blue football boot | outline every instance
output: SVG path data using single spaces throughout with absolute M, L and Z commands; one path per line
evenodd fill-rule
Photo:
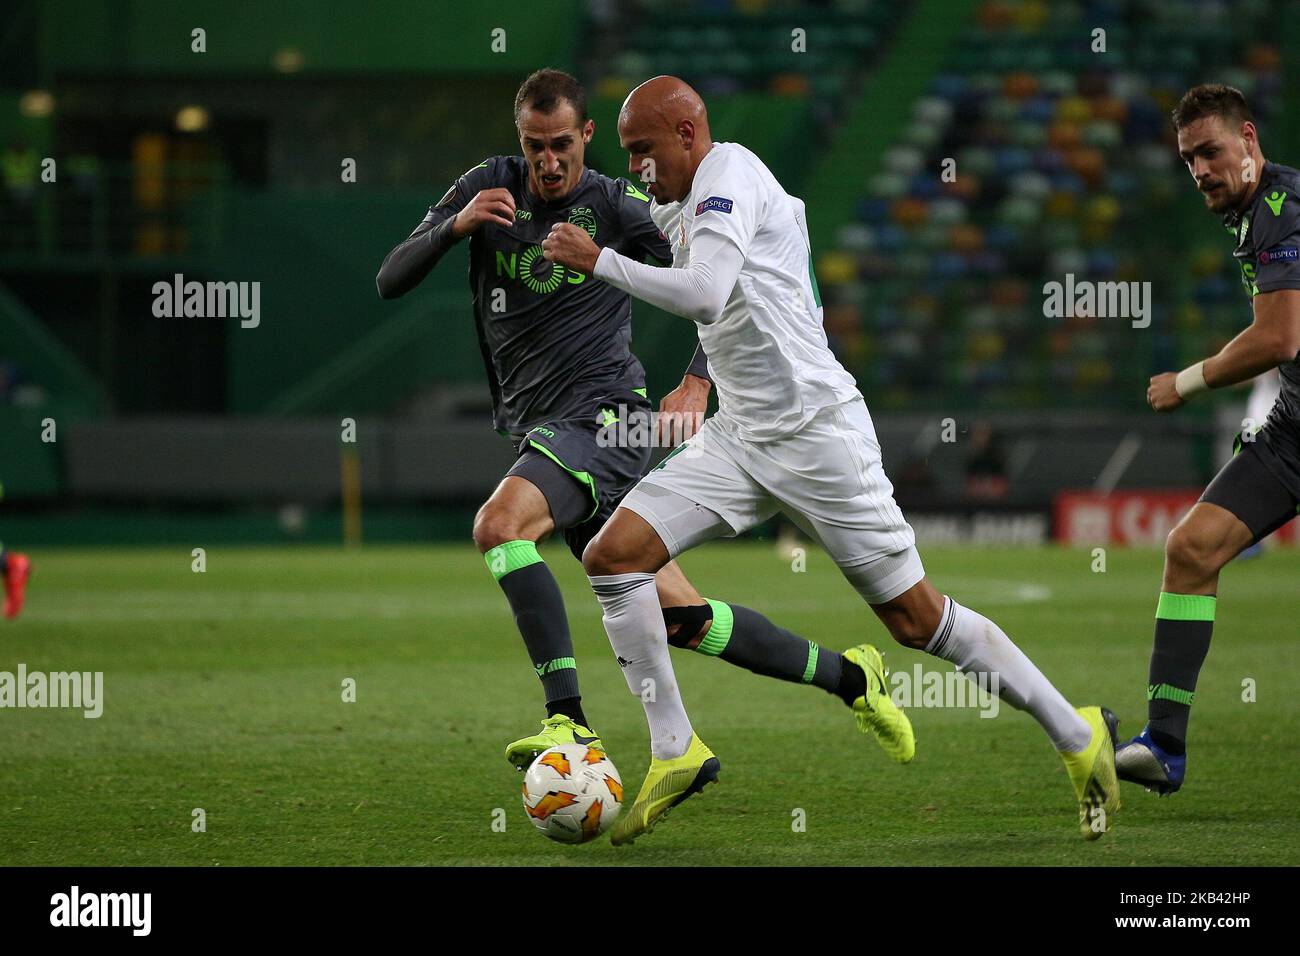
M 1118 748 L 1115 753 L 1115 765 L 1117 774 L 1120 779 L 1140 784 L 1150 791 L 1166 796 L 1179 790 L 1184 780 L 1187 759 L 1186 754 L 1177 756 L 1169 755 L 1152 741 L 1148 729 L 1144 728 L 1143 732 Z

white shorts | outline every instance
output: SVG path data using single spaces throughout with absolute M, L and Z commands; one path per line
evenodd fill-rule
M 883 470 L 878 439 L 862 397 L 823 409 L 795 434 L 775 441 L 755 442 L 741 439 L 723 415 L 708 419 L 698 433 L 649 473 L 620 503 L 653 526 L 672 558 L 711 538 L 740 534 L 781 511 L 819 542 L 869 603 L 884 603 L 915 585 L 924 575 L 913 532 L 893 498 L 893 488 Z

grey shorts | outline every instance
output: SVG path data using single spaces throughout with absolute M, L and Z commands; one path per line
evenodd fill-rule
M 1294 518 L 1300 505 L 1300 498 L 1293 494 L 1268 465 L 1265 458 L 1273 453 L 1257 436 L 1255 441 L 1242 443 L 1239 450 L 1228 464 L 1224 466 L 1205 490 L 1199 500 L 1224 508 L 1244 523 L 1252 533 L 1253 541 L 1262 540 Z
M 630 405 L 622 398 L 617 405 L 612 401 L 594 405 L 590 414 L 535 426 L 518 442 L 518 458 L 507 474 L 524 478 L 539 488 L 548 502 L 557 531 L 561 531 L 572 553 L 580 560 L 587 544 L 600 530 L 621 501 L 647 470 L 653 450 L 648 441 L 643 445 L 609 439 L 618 432 L 607 427 L 602 411 L 607 408 L 619 415 L 649 414 L 650 406 L 646 400 Z M 626 432 L 635 438 L 635 429 Z

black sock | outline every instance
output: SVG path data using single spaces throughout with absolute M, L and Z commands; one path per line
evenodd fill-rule
M 841 679 L 833 692 L 851 707 L 856 699 L 865 695 L 866 689 L 866 679 L 865 674 L 861 667 L 845 658 L 842 663 Z
M 838 695 L 846 663 L 838 652 L 828 650 L 775 624 L 757 612 L 742 606 L 708 599 L 713 623 L 695 649 L 702 653 L 715 656 L 761 675 L 796 683 L 811 684 Z
M 570 697 L 547 701 L 547 713 L 549 717 L 561 714 L 573 720 L 583 726 L 587 726 L 587 721 L 582 708 L 580 696 Z
M 538 677 L 541 681 L 546 702 L 569 701 L 580 697 L 574 654 L 561 592 L 552 574 L 537 552 L 535 542 L 520 540 L 505 543 L 486 552 L 484 558 L 506 596 Z M 575 715 L 566 711 L 566 715 L 578 720 Z
M 1208 652 L 1212 634 L 1216 602 L 1215 596 L 1183 595 L 1161 592 L 1156 615 L 1154 645 L 1149 668 L 1148 705 L 1148 729 L 1153 742 L 1168 753 L 1177 756 L 1185 753 L 1188 722 L 1199 672 Z

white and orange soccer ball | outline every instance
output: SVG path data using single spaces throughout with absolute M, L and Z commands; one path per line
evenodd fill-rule
M 583 744 L 571 743 L 552 747 L 539 755 L 526 772 L 522 788 L 523 806 L 534 826 L 545 836 L 562 843 L 582 843 L 596 838 L 610 826 L 620 812 L 623 798 L 623 787 L 617 770 L 604 751 Z

